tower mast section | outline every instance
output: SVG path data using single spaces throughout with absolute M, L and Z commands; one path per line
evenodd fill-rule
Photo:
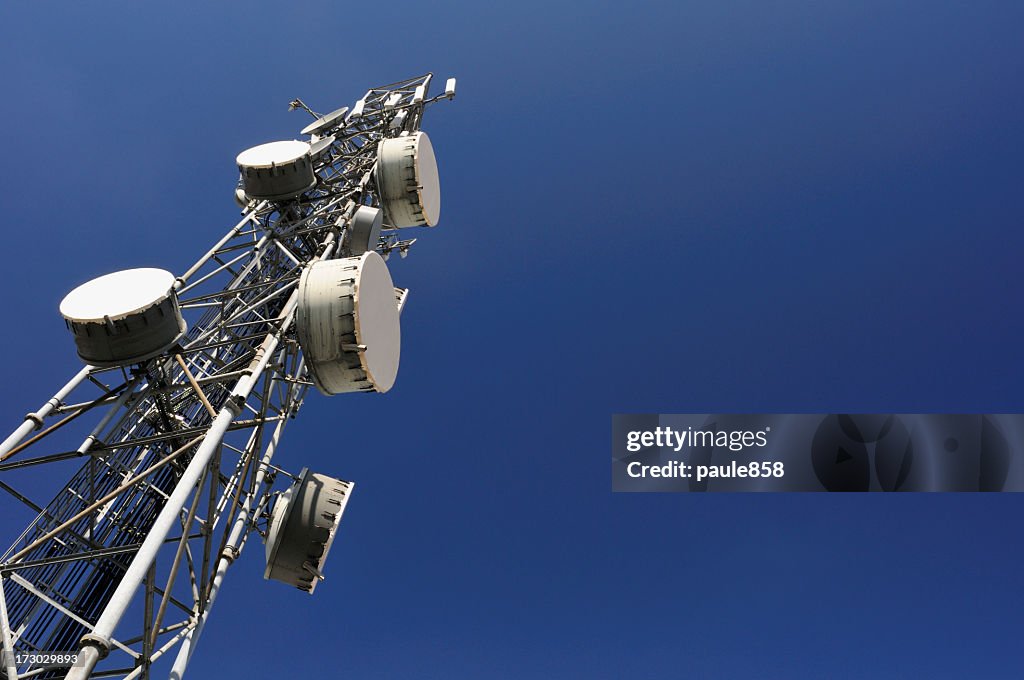
M 78 650 L 79 661 L 66 676 L 78 680 L 91 677 L 149 678 L 153 663 L 180 646 L 171 676 L 181 678 L 230 565 L 238 558 L 252 530 L 267 534 L 275 477 L 286 472 L 272 462 L 288 420 L 296 416 L 311 385 L 331 394 L 332 379 L 308 357 L 295 327 L 305 272 L 317 264 L 367 253 L 406 253 L 414 240 L 403 238 L 393 217 L 403 215 L 379 172 L 381 149 L 390 154 L 409 138 L 433 154 L 419 131 L 425 106 L 455 94 L 452 80 L 442 95 L 429 98 L 430 74 L 371 89 L 353 106 L 320 117 L 305 129 L 313 182 L 291 197 L 260 197 L 247 194 L 261 179 L 241 183 L 236 195 L 243 208 L 243 218 L 182 274 L 173 279 L 172 294 L 190 328 L 170 346 L 130 364 L 88 364 L 0 443 L 0 490 L 33 514 L 27 526 L 0 559 L 0 640 L 5 651 L 0 678 L 63 678 L 65 670 L 17 660 L 46 651 Z M 19 490 L 21 476 L 52 467 L 52 475 L 76 459 L 80 466 L 49 503 L 38 503 Z M 428 196 L 423 197 L 419 224 L 432 224 Z M 76 335 L 80 356 L 93 347 Z M 395 306 L 404 303 L 406 290 L 395 289 Z

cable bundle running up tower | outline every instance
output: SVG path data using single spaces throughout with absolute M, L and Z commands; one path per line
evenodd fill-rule
M 385 261 L 396 249 L 403 257 L 415 242 L 400 230 L 437 224 L 440 212 L 440 188 L 432 145 L 420 126 L 426 105 L 454 96 L 455 80 L 449 78 L 444 93 L 430 98 L 431 74 L 368 90 L 356 103 L 319 117 L 301 99 L 291 102 L 316 118 L 300 134 L 307 139 L 274 142 L 243 151 L 237 158 L 240 176 L 235 195 L 244 217 L 179 277 L 159 269 L 130 269 L 91 280 L 69 293 L 60 308 L 85 367 L 0 444 L 0 490 L 35 516 L 0 559 L 0 678 L 149 678 L 155 661 L 174 652 L 171 678 L 183 675 L 228 570 L 254 531 L 266 538 L 266 577 L 314 593 L 354 484 L 306 469 L 291 475 L 272 462 L 287 421 L 296 415 L 310 386 L 327 395 L 351 392 L 386 392 L 396 380 L 400 350 L 399 317 L 409 290 L 395 287 Z M 80 466 L 53 499 L 42 505 L 17 488 L 39 470 L 76 463 Z M 291 482 L 283 493 L 272 492 L 278 477 Z

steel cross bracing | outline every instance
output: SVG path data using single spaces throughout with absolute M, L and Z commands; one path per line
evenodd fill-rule
M 427 99 L 430 74 L 370 90 L 348 116 L 317 134 L 336 138 L 316 159 L 317 185 L 298 199 L 279 204 L 251 202 L 241 220 L 174 283 L 190 329 L 180 344 L 163 355 L 129 368 L 84 368 L 0 445 L 0 487 L 12 504 L 26 505 L 35 516 L 0 559 L 0 642 L 5 651 L 0 678 L 63 678 L 68 671 L 18 663 L 18 657 L 33 652 L 79 651 L 83 660 L 67 677 L 149 678 L 152 663 L 174 651 L 173 678 L 183 674 L 226 571 L 241 552 L 253 530 L 263 534 L 277 468 L 271 463 L 286 422 L 296 415 L 310 386 L 293 328 L 298 279 L 304 267 L 320 259 L 347 256 L 346 227 L 359 205 L 380 205 L 372 175 L 379 140 L 418 130 L 425 106 L 447 95 Z M 49 503 L 40 504 L 18 489 L 19 475 L 72 460 L 85 461 Z M 412 245 L 386 226 L 376 250 L 385 255 Z

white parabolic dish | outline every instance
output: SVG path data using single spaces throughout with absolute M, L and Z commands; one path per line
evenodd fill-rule
M 297 160 L 309 152 L 311 146 L 306 142 L 295 140 L 287 140 L 267 143 L 247 149 L 239 154 L 236 159 L 237 165 L 252 168 L 266 168 L 288 164 Z
M 411 135 L 383 140 L 380 144 L 378 154 L 377 178 L 383 206 L 391 224 L 396 227 L 434 226 L 439 222 L 440 208 L 440 188 L 437 164 L 430 139 L 425 132 L 419 131 Z
M 337 533 L 339 523 L 349 500 L 354 484 L 303 469 L 299 478 L 274 504 L 266 540 L 266 568 L 263 577 L 292 585 L 312 595 L 321 577 L 325 563 Z
M 399 317 L 392 278 L 386 264 L 378 253 L 369 251 L 361 257 L 362 263 L 361 276 L 358 282 L 355 299 L 355 329 L 359 344 L 367 346 L 362 353 L 362 365 L 379 392 L 385 392 L 391 388 L 396 380 L 400 354 L 400 332 Z
M 264 144 L 242 151 L 236 158 L 245 194 L 249 197 L 260 200 L 283 201 L 295 198 L 316 185 L 316 177 L 313 168 L 313 160 L 310 154 L 310 145 L 306 142 L 294 140 L 286 140 Z
M 328 395 L 360 391 L 386 392 L 392 387 L 397 376 L 400 354 L 400 324 L 393 283 L 386 264 L 376 251 L 367 251 L 362 256 L 317 262 L 304 271 L 299 283 L 299 302 L 296 318 L 297 334 L 315 384 L 321 392 Z
M 318 134 L 338 123 L 348 111 L 348 107 L 342 107 L 319 118 L 302 129 L 300 133 L 304 135 Z
M 106 317 L 112 320 L 117 320 L 145 310 L 161 302 L 169 296 L 175 279 L 173 274 L 165 270 L 153 268 L 139 268 L 115 272 L 89 281 L 79 286 L 66 295 L 60 304 L 60 312 L 67 319 L 80 322 L 104 322 Z

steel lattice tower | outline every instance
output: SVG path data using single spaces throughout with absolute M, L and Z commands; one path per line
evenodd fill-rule
M 71 669 L 16 664 L 16 654 L 4 654 L 0 678 L 149 677 L 153 661 L 175 651 L 172 677 L 182 677 L 228 569 L 254 531 L 265 535 L 275 476 L 290 474 L 271 463 L 287 422 L 295 417 L 312 383 L 295 327 L 301 273 L 314 263 L 351 256 L 349 237 L 359 207 L 383 204 L 375 173 L 381 141 L 417 133 L 426 105 L 454 95 L 454 80 L 449 80 L 444 94 L 429 98 L 430 74 L 369 90 L 353 109 L 324 116 L 312 137 L 315 185 L 292 200 L 252 200 L 240 193 L 244 217 L 174 282 L 174 290 L 190 329 L 173 347 L 155 357 L 127 366 L 86 366 L 0 444 L 0 490 L 37 514 L 0 559 L 0 639 L 3 649 L 21 654 L 80 649 L 80 663 Z M 76 459 L 85 462 L 51 501 L 41 506 L 17 489 L 20 474 L 52 463 Z M 386 222 L 371 248 L 385 257 L 397 249 L 404 255 L 413 243 Z M 56 445 L 76 433 L 77 447 Z M 396 289 L 398 309 L 404 301 L 404 290 Z M 300 99 L 291 106 L 311 112 Z

